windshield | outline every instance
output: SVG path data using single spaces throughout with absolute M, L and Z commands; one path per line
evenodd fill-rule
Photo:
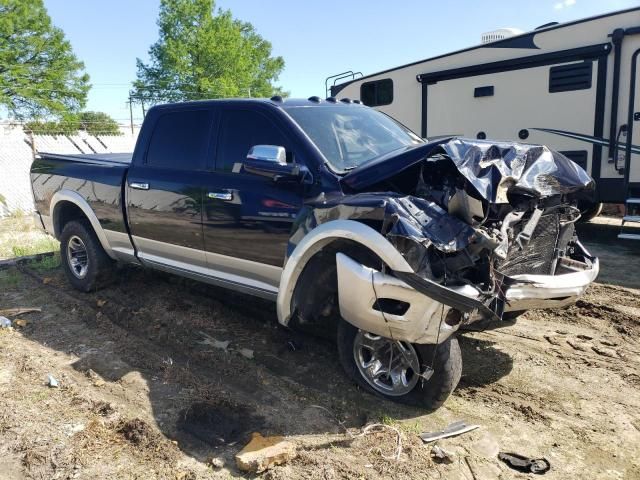
M 407 146 L 423 143 L 422 139 L 387 115 L 366 107 L 337 105 L 317 107 L 294 106 L 286 108 L 287 113 L 292 117 L 311 139 L 326 158 L 333 169 L 339 172 L 350 170 L 377 157 Z

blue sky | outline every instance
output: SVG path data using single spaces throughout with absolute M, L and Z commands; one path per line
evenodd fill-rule
M 324 94 L 324 79 L 329 75 L 347 70 L 361 71 L 365 74 L 478 44 L 482 33 L 499 27 L 515 27 L 526 31 L 551 21 L 563 22 L 638 5 L 636 0 L 506 0 L 460 1 L 403 0 L 394 2 L 381 0 L 270 0 L 219 0 L 216 7 L 230 9 L 237 18 L 251 22 L 262 36 L 272 42 L 274 54 L 284 56 L 286 66 L 278 83 L 294 96 L 305 97 Z M 87 109 L 104 111 L 122 123 L 128 122 L 127 94 L 136 72 L 135 59 L 139 57 L 146 60 L 148 48 L 158 38 L 156 24 L 159 0 L 45 0 L 45 4 L 55 25 L 63 29 L 77 56 L 84 61 L 92 83 Z M 142 113 L 137 108 L 134 115 L 139 122 Z

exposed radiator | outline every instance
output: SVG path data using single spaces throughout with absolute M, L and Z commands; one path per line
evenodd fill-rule
M 573 230 L 574 227 L 572 223 L 562 227 L 560 223 L 561 214 L 552 213 L 541 216 L 529 243 L 521 249 L 514 241 L 510 247 L 506 259 L 497 265 L 497 269 L 503 274 L 511 276 L 521 274 L 531 274 L 550 275 L 554 273 L 556 254 L 558 250 L 564 250 L 572 235 L 562 235 L 564 245 L 558 245 L 561 228 L 567 228 Z

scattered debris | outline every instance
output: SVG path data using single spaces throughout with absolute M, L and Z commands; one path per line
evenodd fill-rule
M 421 433 L 419 436 L 426 443 L 428 443 L 437 440 L 460 435 L 479 428 L 479 425 L 468 425 L 463 421 L 458 421 L 450 424 L 444 429 L 440 431 L 428 432 Z
M 515 453 L 500 452 L 497 457 L 512 468 L 521 472 L 539 474 L 543 474 L 550 470 L 550 463 L 547 459 L 543 458 L 532 459 Z
M 294 352 L 298 350 L 300 350 L 301 347 L 299 343 L 294 340 L 289 340 L 287 343 L 287 347 L 290 351 Z
M 360 434 L 359 434 L 354 437 L 360 437 L 366 435 L 375 429 L 390 429 L 396 433 L 396 447 L 395 452 L 392 456 L 385 455 L 378 449 L 382 458 L 389 460 L 393 459 L 399 462 L 402 451 L 402 438 L 399 430 L 395 427 L 389 425 L 381 424 L 372 424 L 365 427 Z
M 214 457 L 210 459 L 209 464 L 213 467 L 217 469 L 220 469 L 224 467 L 224 460 L 218 457 Z
M 250 349 L 244 348 L 243 348 L 239 350 L 239 353 L 244 357 L 248 359 L 253 359 L 254 357 L 254 351 Z
M 12 321 L 7 318 L 3 316 L 0 316 L 0 328 L 11 328 L 12 326 Z
M 219 349 L 226 350 L 230 343 L 230 341 L 224 341 L 218 340 L 212 337 L 204 332 L 200 331 L 199 333 L 205 338 L 199 342 L 204 345 L 209 345 Z
M 42 279 L 42 283 L 46 285 L 47 284 L 51 283 L 53 280 L 53 278 L 51 277 L 43 277 Z
M 100 308 L 104 306 L 107 302 L 107 300 L 102 299 L 98 299 L 96 302 L 98 308 Z
M 28 313 L 37 312 L 42 312 L 41 308 L 33 307 L 20 307 L 18 308 L 12 308 L 8 309 L 0 310 L 0 316 L 16 316 Z
M 618 358 L 619 356 L 617 352 L 617 351 L 612 348 L 603 347 L 595 346 L 591 346 L 592 350 L 597 354 L 612 358 Z
M 51 374 L 48 374 L 47 381 L 47 385 L 51 388 L 59 388 L 59 383 L 57 379 Z
M 169 366 L 172 366 L 174 362 L 172 358 L 171 357 L 167 357 L 165 360 L 163 357 L 162 363 Z
M 435 444 L 431 449 L 430 454 L 431 458 L 437 463 L 444 463 L 448 464 L 453 463 L 454 459 L 454 454 L 446 450 L 439 446 L 440 445 Z
M 283 464 L 296 457 L 296 446 L 291 442 L 287 441 L 281 436 L 277 436 L 263 437 L 259 432 L 254 432 L 250 441 L 235 457 L 237 466 L 241 471 L 255 473 L 261 473 L 273 466 Z
M 29 322 L 28 320 L 19 318 L 21 319 L 15 319 L 13 323 L 13 324 L 18 326 L 21 327 L 25 327 Z

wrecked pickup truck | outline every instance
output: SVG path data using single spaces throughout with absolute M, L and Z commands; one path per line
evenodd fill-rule
M 157 106 L 148 111 L 133 154 L 64 155 L 40 153 L 32 166 L 31 177 L 37 211 L 44 228 L 60 240 L 63 267 L 72 286 L 84 291 L 95 290 L 112 274 L 114 261 L 133 263 L 173 273 L 276 301 L 278 320 L 283 325 L 337 337 L 340 363 L 355 382 L 370 392 L 433 409 L 441 405 L 456 386 L 461 374 L 461 355 L 455 332 L 475 322 L 497 321 L 529 309 L 562 307 L 574 301 L 598 275 L 598 262 L 578 241 L 573 227 L 580 215 L 575 202 L 593 189 L 593 181 L 579 166 L 547 147 L 452 138 L 428 143 L 389 117 L 350 100 L 284 100 L 278 97 L 267 100 L 230 100 L 195 102 Z

